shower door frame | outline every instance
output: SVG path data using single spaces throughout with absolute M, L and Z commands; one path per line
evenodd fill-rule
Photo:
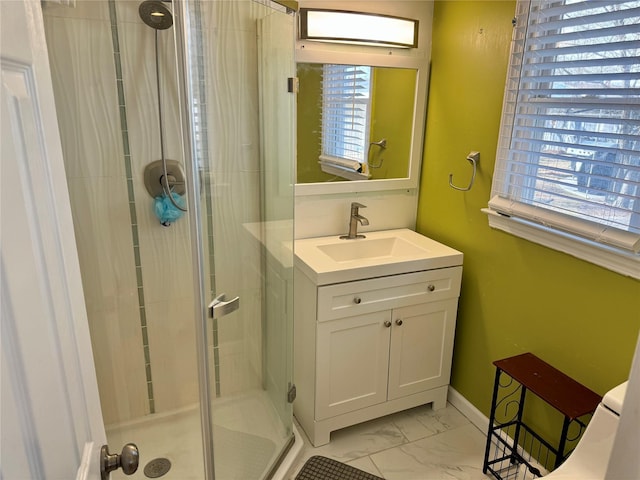
M 211 384 L 209 374 L 209 363 L 207 359 L 207 322 L 206 293 L 201 271 L 204 264 L 204 245 L 202 241 L 200 198 L 200 180 L 193 155 L 194 134 L 190 119 L 193 114 L 191 106 L 186 103 L 187 99 L 193 98 L 192 81 L 187 54 L 190 45 L 189 28 L 186 24 L 190 20 L 187 0 L 173 0 L 176 36 L 179 41 L 176 49 L 180 70 L 179 80 L 180 98 L 185 102 L 184 108 L 180 109 L 183 132 L 187 133 L 182 138 L 187 139 L 182 146 L 184 152 L 187 196 L 187 204 L 191 242 L 191 256 L 193 265 L 198 267 L 193 269 L 193 284 L 197 286 L 194 292 L 194 313 L 196 337 L 196 355 L 198 367 L 198 389 L 200 413 L 200 429 L 202 433 L 202 452 L 205 480 L 215 480 L 211 403 L 209 401 Z
M 198 370 L 199 400 L 203 461 L 205 480 L 215 480 L 212 414 L 210 402 L 210 375 L 207 357 L 207 321 L 206 294 L 201 276 L 201 270 L 204 263 L 204 248 L 201 229 L 200 180 L 197 168 L 194 168 L 193 144 L 194 140 L 190 119 L 193 114 L 189 99 L 193 98 L 192 81 L 187 54 L 189 43 L 189 28 L 184 24 L 190 20 L 186 0 L 173 0 L 175 37 L 177 41 L 176 50 L 179 70 L 178 81 L 179 94 L 183 107 L 179 109 L 181 116 L 181 123 L 183 131 L 183 154 L 186 178 L 187 204 L 191 244 L 192 264 L 198 268 L 193 268 L 194 302 L 194 314 L 196 338 L 196 350 Z

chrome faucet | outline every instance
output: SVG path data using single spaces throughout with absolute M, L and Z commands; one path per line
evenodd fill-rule
M 349 231 L 348 235 L 343 235 L 339 237 L 342 239 L 350 239 L 365 238 L 365 235 L 357 234 L 357 225 L 359 221 L 363 226 L 368 226 L 369 222 L 367 218 L 359 214 L 359 208 L 366 208 L 366 206 L 356 202 L 351 202 L 351 209 L 349 227 Z

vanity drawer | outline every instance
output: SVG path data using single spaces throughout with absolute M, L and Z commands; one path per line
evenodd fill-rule
M 462 266 L 446 268 L 344 283 L 318 287 L 318 305 L 317 317 L 319 322 L 377 311 L 458 297 L 460 289 Z

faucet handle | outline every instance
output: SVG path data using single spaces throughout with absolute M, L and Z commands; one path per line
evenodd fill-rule
M 351 208 L 366 208 L 366 205 L 364 205 L 360 203 L 356 202 L 352 202 L 351 204 Z

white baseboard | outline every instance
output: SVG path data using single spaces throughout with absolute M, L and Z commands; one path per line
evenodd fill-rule
M 489 424 L 489 418 L 486 416 L 457 391 L 453 387 L 449 386 L 448 395 L 448 402 L 463 414 L 474 425 L 486 435 Z

